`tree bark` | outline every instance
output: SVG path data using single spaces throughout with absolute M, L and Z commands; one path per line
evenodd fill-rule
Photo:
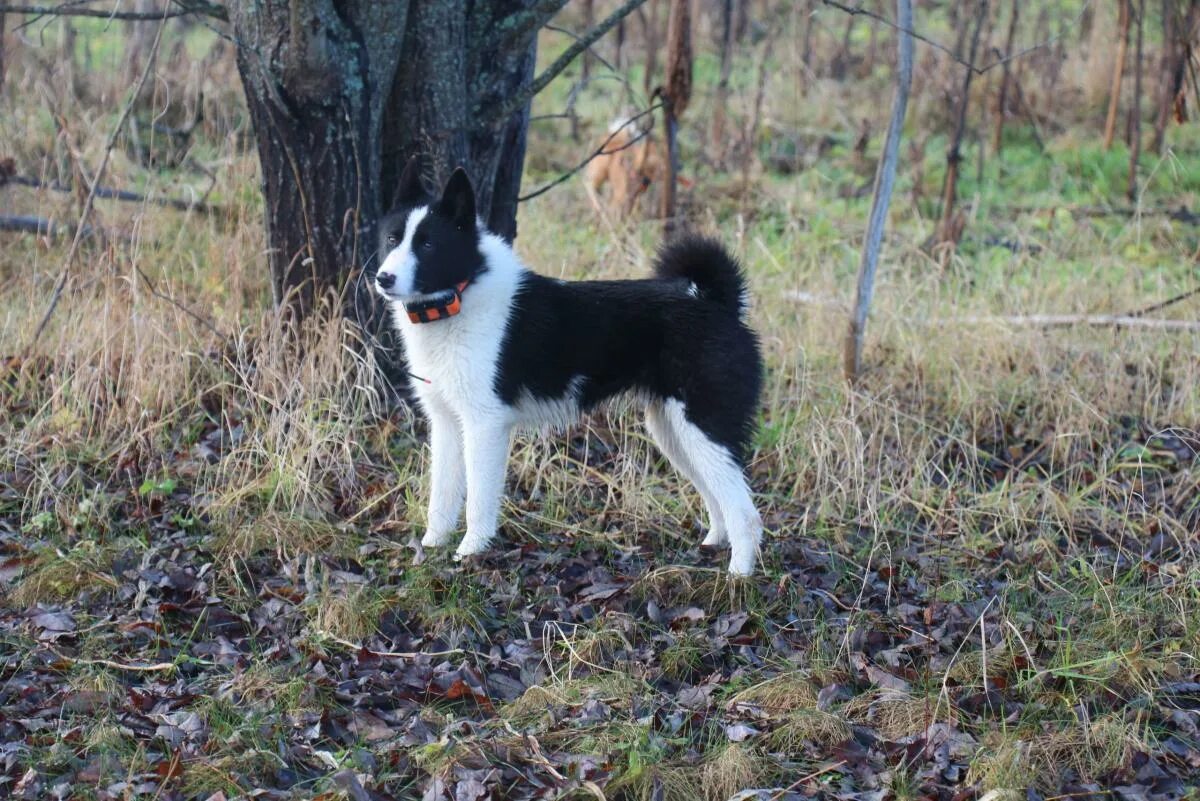
M 529 102 L 525 102 L 506 120 L 480 122 L 532 79 L 538 24 L 518 23 L 521 13 L 551 13 L 526 0 L 481 4 L 460 0 L 429 2 L 402 0 L 334 4 L 331 0 L 270 0 L 264 3 L 237 2 L 230 10 L 236 37 L 254 47 L 238 47 L 238 62 L 255 131 L 261 167 L 274 301 L 305 315 L 328 289 L 343 293 L 348 281 L 372 266 L 375 221 L 391 202 L 390 190 L 407 158 L 418 151 L 426 157 L 432 182 L 441 182 L 455 166 L 464 165 L 475 182 L 480 213 L 498 234 L 515 237 L 516 196 L 523 162 Z M 355 303 L 373 302 L 369 292 L 359 292 Z
M 238 47 L 237 59 L 255 132 L 261 170 L 273 295 L 276 305 L 286 304 L 302 315 L 312 310 L 319 296 L 328 289 L 342 290 L 346 279 L 370 245 L 369 229 L 380 210 L 380 140 L 382 116 L 400 57 L 409 4 L 403 0 L 361 5 L 340 14 L 329 0 L 298 0 L 294 2 L 236 3 L 229 9 L 236 37 L 255 46 Z
M 884 227 L 886 223 L 896 172 L 899 147 L 911 84 L 913 67 L 913 38 L 906 31 L 912 30 L 912 10 L 910 0 L 897 0 L 898 58 L 895 95 L 883 152 L 877 168 L 872 205 L 859 268 L 855 306 L 850 319 L 844 347 L 844 371 L 847 381 L 853 384 L 860 374 L 863 336 L 867 317 L 873 296 L 874 282 Z
M 1111 148 L 1115 132 L 1116 119 L 1125 64 L 1129 36 L 1130 16 L 1130 4 L 1133 0 L 1119 0 L 1118 46 L 1111 84 L 1109 102 L 1104 131 L 1104 148 L 1107 152 Z

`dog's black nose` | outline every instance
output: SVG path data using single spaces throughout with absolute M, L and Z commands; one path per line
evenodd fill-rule
M 376 275 L 376 280 L 380 287 L 387 289 L 391 287 L 395 283 L 396 277 L 394 273 L 382 273 L 382 272 Z

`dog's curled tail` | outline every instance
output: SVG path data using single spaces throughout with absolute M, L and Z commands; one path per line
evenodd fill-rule
M 715 239 L 690 235 L 678 238 L 660 248 L 655 261 L 655 274 L 662 279 L 683 279 L 691 282 L 695 287 L 699 297 L 726 307 L 740 316 L 745 310 L 747 299 L 745 279 L 737 260 Z

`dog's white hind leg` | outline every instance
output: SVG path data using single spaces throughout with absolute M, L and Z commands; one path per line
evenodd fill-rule
M 698 427 L 686 419 L 683 403 L 677 400 L 669 400 L 664 403 L 664 418 L 674 434 L 676 440 L 700 479 L 710 490 L 721 515 L 731 547 L 729 572 L 736 575 L 749 575 L 753 573 L 757 560 L 762 524 L 741 468 L 727 448 L 713 441 Z
M 661 403 L 655 402 L 648 405 L 645 412 L 645 421 L 647 429 L 657 446 L 681 475 L 696 487 L 701 496 L 707 512 L 710 527 L 702 545 L 716 547 L 724 545 L 728 541 L 724 522 L 716 498 L 702 478 L 699 472 L 691 462 L 686 451 L 678 441 L 678 437 L 666 416 Z
M 463 507 L 466 491 L 466 476 L 460 423 L 456 416 L 446 407 L 435 401 L 426 401 L 423 405 L 430 419 L 431 435 L 431 491 L 428 509 L 427 530 L 421 541 L 422 546 L 433 547 L 444 545 L 457 528 Z
M 466 506 L 467 532 L 455 553 L 459 557 L 482 552 L 487 548 L 495 533 L 504 486 L 512 426 L 506 421 L 486 420 L 472 422 L 464 420 L 464 432 L 467 484 L 467 501 Z

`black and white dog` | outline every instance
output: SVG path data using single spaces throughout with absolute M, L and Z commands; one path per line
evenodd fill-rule
M 742 460 L 751 435 L 762 379 L 762 364 L 755 333 L 744 323 L 745 287 L 738 265 L 717 242 L 686 237 L 661 249 L 652 279 L 567 282 L 532 273 L 521 264 L 511 247 L 477 220 L 473 187 L 461 167 L 452 174 L 439 200 L 426 195 L 414 158 L 402 176 L 396 209 L 381 223 L 381 261 L 375 287 L 392 306 L 413 376 L 415 395 L 431 423 L 432 481 L 425 546 L 443 546 L 456 529 L 466 501 L 466 533 L 456 552 L 460 556 L 483 552 L 494 537 L 504 485 L 511 433 L 515 426 L 567 426 L 581 413 L 616 395 L 627 392 L 644 404 L 648 432 L 676 469 L 697 487 L 706 505 L 711 527 L 703 545 L 731 545 L 730 573 L 746 575 L 754 571 L 762 526 L 742 471 Z

